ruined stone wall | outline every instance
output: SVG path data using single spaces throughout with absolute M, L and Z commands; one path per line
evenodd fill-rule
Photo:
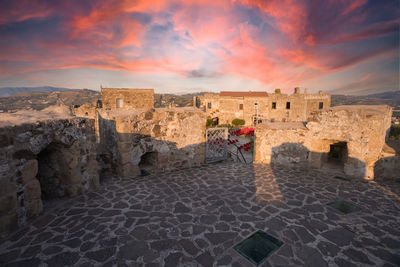
M 117 103 L 117 100 L 121 100 L 122 106 L 118 108 L 122 110 L 127 110 L 137 108 L 154 108 L 154 89 L 136 89 L 114 88 L 101 88 L 102 100 L 102 104 L 104 109 L 117 109 Z
M 291 130 L 285 129 L 283 131 L 284 124 L 279 127 L 275 127 L 267 124 L 256 128 L 257 143 L 256 144 L 256 161 L 261 162 L 268 162 L 280 164 L 297 163 L 301 163 L 310 167 L 322 168 L 326 165 L 327 155 L 330 151 L 332 145 L 340 143 L 346 144 L 347 154 L 346 160 L 343 164 L 343 170 L 345 174 L 354 177 L 359 177 L 370 179 L 374 179 L 374 168 L 376 163 L 381 157 L 381 153 L 385 143 L 385 137 L 390 126 L 391 108 L 383 105 L 381 106 L 349 106 L 335 107 L 328 110 L 316 112 L 307 124 L 304 129 L 300 127 Z M 301 160 L 300 161 L 289 159 L 292 154 Z M 273 158 L 277 151 L 281 152 L 280 158 Z M 286 157 L 284 151 L 288 151 Z
M 308 166 L 308 160 L 307 158 L 308 154 L 305 146 L 307 130 L 302 123 L 269 123 L 256 127 L 256 149 L 255 162 L 270 164 L 277 164 L 289 166 L 294 164 L 304 166 Z
M 98 167 L 96 159 L 96 140 L 94 132 L 94 120 L 78 118 L 70 118 L 25 124 L 0 128 L 0 234 L 6 233 L 20 225 L 24 224 L 27 219 L 41 213 L 43 209 L 42 197 L 46 198 L 68 196 L 74 196 L 85 191 L 94 189 L 99 186 Z
M 95 119 L 96 115 L 96 106 L 93 104 L 87 103 L 77 107 L 72 107 L 72 114 L 77 117 L 79 117 L 90 118 Z
M 400 177 L 399 173 L 400 169 L 400 140 L 389 140 L 384 146 L 379 160 L 375 163 L 374 171 L 375 175 L 381 178 L 385 178 L 394 179 L 400 181 Z
M 134 177 L 140 174 L 140 168 L 146 168 L 150 171 L 159 171 L 196 166 L 204 163 L 205 149 L 205 113 L 196 108 L 179 108 L 165 109 L 146 110 L 145 109 L 120 112 L 103 110 L 99 111 L 100 138 L 102 158 L 106 158 L 111 169 L 116 170 L 118 175 L 123 178 Z M 144 157 L 146 157 L 147 165 L 143 165 Z M 146 155 L 146 153 L 155 153 L 151 155 Z

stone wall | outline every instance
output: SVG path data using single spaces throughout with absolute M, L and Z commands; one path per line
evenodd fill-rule
M 322 103 L 322 109 L 330 108 L 331 102 L 331 98 L 329 94 L 323 94 L 322 92 L 315 94 L 302 93 L 298 90 L 293 94 L 265 94 L 265 96 L 251 96 L 252 92 L 242 92 L 244 96 L 238 96 L 241 94 L 237 94 L 231 96 L 216 94 L 207 94 L 194 98 L 194 105 L 204 110 L 209 117 L 218 117 L 221 123 L 231 123 L 233 119 L 237 118 L 244 119 L 247 125 L 253 125 L 254 116 L 258 115 L 259 120 L 266 122 L 272 121 L 287 122 L 306 121 L 313 111 L 320 110 L 320 103 Z M 287 109 L 287 103 L 290 103 L 290 107 Z
M 128 110 L 138 108 L 154 108 L 154 89 L 137 89 L 115 88 L 101 88 L 102 102 L 102 107 L 105 109 L 115 109 Z M 120 101 L 122 107 L 117 107 L 117 101 Z
M 382 178 L 396 179 L 396 180 L 400 181 L 400 177 L 399 173 L 400 169 L 400 140 L 389 140 L 384 146 L 381 155 L 380 159 L 376 163 L 374 169 L 375 176 L 378 176 Z
M 93 104 L 87 103 L 77 107 L 72 107 L 72 114 L 77 117 L 90 118 L 95 119 L 96 115 L 96 106 Z
M 360 177 L 373 180 L 375 165 L 380 158 L 390 126 L 391 108 L 386 105 L 381 106 L 350 106 L 334 107 L 324 111 L 315 112 L 304 127 L 300 124 L 270 123 L 256 128 L 256 161 L 274 164 L 297 165 L 320 168 L 333 168 L 340 167 L 346 175 L 353 177 Z M 331 164 L 330 157 L 332 153 L 332 147 L 336 145 L 343 146 L 345 151 L 343 162 L 332 162 L 338 164 Z
M 73 196 L 99 187 L 98 167 L 96 157 L 96 139 L 94 129 L 94 120 L 78 118 L 70 119 L 62 119 L 10 126 L 0 128 L 0 234 L 6 233 L 20 225 L 24 224 L 27 219 L 41 213 L 43 209 L 42 198 Z
M 165 109 L 138 109 L 130 111 L 122 111 L 100 110 L 98 119 L 99 123 L 99 131 L 101 150 L 101 158 L 106 169 L 110 171 L 115 171 L 117 175 L 123 178 L 134 177 L 140 174 L 140 169 L 146 169 L 151 172 L 156 171 L 161 171 L 196 166 L 204 163 L 205 149 L 205 113 L 195 108 L 181 108 Z

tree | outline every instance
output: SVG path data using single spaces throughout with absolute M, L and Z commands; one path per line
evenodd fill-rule
M 209 118 L 210 119 L 207 119 L 206 123 L 206 127 L 211 127 L 213 123 L 213 119 Z
M 275 92 L 276 94 L 280 94 L 281 92 L 282 91 L 278 88 L 274 90 L 276 91 Z
M 245 124 L 245 120 L 237 118 L 235 118 L 232 122 L 233 125 L 237 126 L 241 126 Z

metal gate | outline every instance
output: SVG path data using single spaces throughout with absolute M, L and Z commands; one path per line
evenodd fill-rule
M 228 128 L 209 128 L 207 129 L 206 130 L 206 162 L 208 163 L 220 161 L 227 159 L 228 155 L 227 150 Z

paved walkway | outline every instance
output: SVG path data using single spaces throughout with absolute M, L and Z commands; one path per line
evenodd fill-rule
M 347 181 L 336 179 L 332 175 L 313 170 L 308 172 L 272 167 L 268 165 L 217 164 L 204 167 L 121 181 L 113 180 L 103 184 L 103 189 L 70 200 L 62 201 L 60 205 L 48 211 L 31 224 L 0 243 L 0 265 L 19 266 L 177 266 L 253 266 L 231 248 L 257 230 L 262 230 L 282 240 L 285 244 L 261 265 L 268 266 L 398 266 L 400 262 L 400 201 L 398 195 L 391 193 L 391 189 L 381 185 L 359 181 Z M 344 215 L 325 204 L 338 199 L 346 199 L 358 205 L 363 210 L 352 214 Z

